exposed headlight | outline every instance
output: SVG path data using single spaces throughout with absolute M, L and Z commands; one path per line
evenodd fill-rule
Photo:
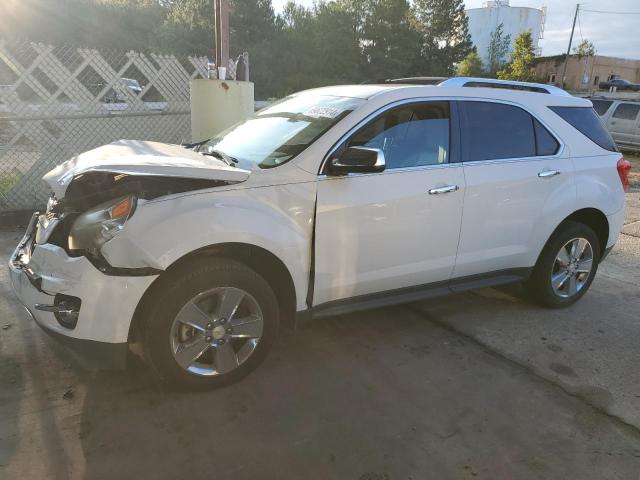
M 99 205 L 89 210 L 78 217 L 73 224 L 70 231 L 68 241 L 70 250 L 85 250 L 90 252 L 97 253 L 103 244 L 110 240 L 123 229 L 126 222 L 134 212 L 137 202 L 136 196 L 131 196 L 122 197 Z

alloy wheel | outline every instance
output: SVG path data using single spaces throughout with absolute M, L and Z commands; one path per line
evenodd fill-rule
M 593 267 L 593 249 L 591 244 L 586 238 L 575 238 L 570 240 L 562 246 L 555 259 L 551 274 L 551 285 L 555 294 L 562 298 L 570 298 L 578 294 L 589 280 Z
M 262 336 L 264 328 L 264 319 L 257 301 L 246 291 L 233 287 L 219 287 L 198 294 L 185 304 L 174 319 L 170 335 L 170 346 L 174 359 L 184 369 L 198 376 L 212 376 L 230 373 L 244 363 L 254 352 Z

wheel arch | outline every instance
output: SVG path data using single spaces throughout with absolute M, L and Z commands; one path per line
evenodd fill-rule
M 576 211 L 566 218 L 562 223 L 569 221 L 574 221 L 585 224 L 593 230 L 598 238 L 600 246 L 599 257 L 602 258 L 607 245 L 610 233 L 610 226 L 606 215 L 600 210 L 593 208 L 585 208 Z
M 200 260 L 218 257 L 231 259 L 241 262 L 261 275 L 273 289 L 278 301 L 281 317 L 281 326 L 287 328 L 293 328 L 295 324 L 296 310 L 296 292 L 293 277 L 283 261 L 273 253 L 259 246 L 243 243 L 222 243 L 203 247 L 188 253 L 177 259 L 165 269 L 149 287 L 142 297 L 134 313 L 129 332 L 129 344 L 133 346 L 139 345 L 140 333 L 144 326 L 145 314 L 155 294 L 171 277 L 172 273 L 190 263 Z
M 553 231 L 545 243 L 545 247 L 554 236 L 567 222 L 572 221 L 584 224 L 593 230 L 597 237 L 599 242 L 599 258 L 603 258 L 609 236 L 610 228 L 608 220 L 605 214 L 597 208 L 584 208 L 574 212 L 562 220 L 559 224 Z

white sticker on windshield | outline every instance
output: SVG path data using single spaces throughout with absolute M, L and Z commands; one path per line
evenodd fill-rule
M 318 118 L 330 118 L 332 119 L 337 117 L 341 112 L 341 110 L 335 107 L 327 107 L 315 106 L 304 112 L 303 111 L 303 115 Z

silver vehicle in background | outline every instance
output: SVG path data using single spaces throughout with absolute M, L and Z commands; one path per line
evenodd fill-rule
M 594 108 L 611 134 L 618 146 L 623 150 L 640 151 L 640 99 L 591 98 Z

